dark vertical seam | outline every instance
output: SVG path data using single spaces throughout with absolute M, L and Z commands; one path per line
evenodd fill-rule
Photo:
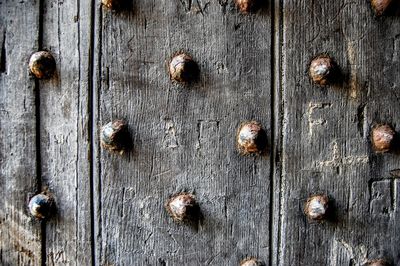
M 270 140 L 271 145 L 270 149 L 271 153 L 270 158 L 270 173 L 269 194 L 270 192 L 269 201 L 270 201 L 269 214 L 269 265 L 273 265 L 274 239 L 274 229 L 273 231 L 274 223 L 274 188 L 275 184 L 274 180 L 275 176 L 275 160 L 276 152 L 275 133 L 276 129 L 275 125 L 276 121 L 276 108 L 275 104 L 276 100 L 275 98 L 276 96 L 275 92 L 277 88 L 275 83 L 276 75 L 275 76 L 276 68 L 275 60 L 276 56 L 276 50 L 275 43 L 276 39 L 275 24 L 276 15 L 275 6 L 275 1 L 270 1 L 271 28 L 271 48 L 270 52 L 271 78 L 270 83 L 271 81 L 271 105 L 270 103 L 271 121 L 270 123 L 271 127 L 271 142 Z
M 62 52 L 63 52 L 61 48 L 61 23 L 60 8 L 61 10 L 60 0 L 57 0 L 57 32 L 58 50 L 58 54 L 59 60 L 61 63 L 62 56 Z M 60 79 L 60 87 L 62 87 L 62 83 L 61 85 L 62 79 Z
M 271 52 L 271 82 L 272 86 L 271 95 L 271 132 L 271 156 L 270 163 L 272 169 L 270 173 L 270 237 L 269 241 L 270 249 L 269 265 L 279 264 L 280 241 L 281 233 L 281 208 L 282 170 L 282 158 L 281 154 L 283 150 L 283 119 L 282 115 L 283 111 L 283 103 L 282 99 L 283 95 L 282 87 L 282 65 L 281 61 L 282 53 L 281 49 L 283 37 L 282 33 L 283 21 L 283 14 L 282 12 L 283 0 L 271 1 Z M 278 217 L 273 216 L 278 212 Z M 279 188 L 279 192 L 275 192 L 275 191 Z M 274 230 L 276 226 L 278 230 Z M 278 208 L 276 213 L 276 208 Z
M 0 58 L 0 73 L 5 73 L 7 69 L 7 62 L 6 55 L 7 57 L 6 46 L 6 29 L 4 26 L 3 35 L 3 39 L 1 44 L 0 45 L 1 49 Z M 1 31 L 0 33 L 1 35 Z
M 101 84 L 102 62 L 102 48 L 103 20 L 103 16 L 102 9 L 100 9 L 99 16 L 98 29 L 99 29 L 98 58 L 97 64 L 98 66 L 98 79 L 100 80 L 96 81 L 99 83 L 97 93 L 97 109 L 99 113 L 100 107 L 100 98 Z M 98 202 L 99 220 L 98 218 L 99 236 L 102 242 L 102 194 L 101 171 L 102 169 L 101 164 L 101 160 L 99 159 L 97 163 L 98 171 Z M 100 261 L 103 250 L 102 252 L 102 245 L 100 242 L 99 249 L 99 259 Z M 97 146 L 97 151 L 100 151 L 100 144 L 98 141 Z
M 270 196 L 269 219 L 269 265 L 272 265 L 273 261 L 273 256 L 274 232 L 273 228 L 274 224 L 273 222 L 274 208 L 274 189 L 275 167 L 274 163 L 275 159 L 275 118 L 276 114 L 275 113 L 275 88 L 276 90 L 275 81 L 275 51 L 276 53 L 275 44 L 275 4 L 272 0 L 270 5 L 271 21 L 271 45 L 270 61 L 271 67 L 271 106 L 270 104 L 271 112 L 271 141 L 270 172 L 270 185 L 269 192 Z
M 79 203 L 79 182 L 80 174 L 79 176 L 80 148 L 80 139 L 79 134 L 80 136 L 79 126 L 81 114 L 81 55 L 81 39 L 80 32 L 81 34 L 80 19 L 80 0 L 76 0 L 77 8 L 77 27 L 78 33 L 77 39 L 78 61 L 78 99 L 77 104 L 78 102 L 78 109 L 77 107 L 78 112 L 76 124 L 76 128 L 77 136 L 76 138 L 77 152 L 75 175 L 76 176 L 75 183 L 75 240 L 78 244 L 79 240 L 79 235 L 78 231 L 79 225 L 79 213 L 78 209 Z M 78 265 L 78 251 L 79 247 L 76 243 L 75 252 L 75 265 Z
M 35 79 L 35 109 L 36 143 L 36 175 L 37 189 L 37 193 L 41 193 L 43 189 L 42 178 L 41 148 L 41 132 L 40 127 L 41 129 L 40 108 L 40 88 L 38 79 Z M 43 16 L 44 12 L 43 1 L 45 0 L 39 0 L 38 36 L 38 51 L 43 50 Z M 46 266 L 46 222 L 42 220 L 40 232 L 41 236 L 41 265 Z
M 89 88 L 88 97 L 88 110 L 89 114 L 88 125 L 88 136 L 90 144 L 89 151 L 89 155 L 90 195 L 90 204 L 91 208 L 90 212 L 91 220 L 90 219 L 91 227 L 91 265 L 95 265 L 96 258 L 96 254 L 95 223 L 95 214 L 94 197 L 95 193 L 94 188 L 94 148 L 95 144 L 94 139 L 94 114 L 93 116 L 94 108 L 94 83 L 96 82 L 94 79 L 94 66 L 95 58 L 94 54 L 95 26 L 95 14 L 96 0 L 92 0 L 91 3 L 90 31 L 89 63 L 88 70 L 88 84 Z
M 283 34 L 284 20 L 283 16 L 284 0 L 279 0 L 279 5 L 278 12 L 279 16 L 278 21 L 279 21 L 278 30 L 279 45 L 277 49 L 278 49 L 278 71 L 279 75 L 278 79 L 279 93 L 279 112 L 278 116 L 280 120 L 279 121 L 279 127 L 280 125 L 279 134 L 280 141 L 279 146 L 279 154 L 280 152 L 279 161 L 280 166 L 279 179 L 278 201 L 279 203 L 278 208 L 277 241 L 277 249 L 276 264 L 281 265 L 280 257 L 281 255 L 282 219 L 282 203 L 283 175 L 284 167 L 283 163 L 284 157 L 284 131 L 283 133 L 284 125 L 284 99 L 283 101 L 284 94 L 283 79 L 282 81 L 283 71 L 283 67 L 281 59 L 283 55 L 282 49 L 283 43 Z

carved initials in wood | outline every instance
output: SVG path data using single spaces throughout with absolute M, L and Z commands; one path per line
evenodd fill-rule
M 308 108 L 307 112 L 308 116 L 309 130 L 309 135 L 312 136 L 313 134 L 313 129 L 314 127 L 323 125 L 327 124 L 327 120 L 326 119 L 318 118 L 319 119 L 313 117 L 314 112 L 318 110 L 323 110 L 327 108 L 329 108 L 333 105 L 330 103 L 316 103 L 310 102 Z

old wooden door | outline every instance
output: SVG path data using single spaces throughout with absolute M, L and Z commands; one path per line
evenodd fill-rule
M 309 1 L 295 0 L 266 1 L 256 13 L 242 14 L 231 0 L 139 0 L 117 12 L 104 8 L 99 0 L 0 0 L 0 192 L 0 265 L 237 265 L 246 258 L 256 258 L 265 265 L 361 265 L 370 260 L 382 258 L 395 265 L 400 265 L 400 158 L 394 143 L 391 152 L 377 153 L 371 148 L 370 134 L 372 126 L 383 123 L 400 130 L 400 21 L 398 0 L 394 0 L 385 15 L 376 17 L 368 0 Z M 163 207 L 171 195 L 183 191 L 194 193 L 203 216 L 197 228 L 175 223 Z M 263 155 L 241 156 L 236 149 L 236 132 L 241 122 L 258 120 L 267 132 L 268 148 Z M 110 153 L 100 146 L 100 127 L 115 119 L 124 119 L 128 124 L 134 148 L 122 156 Z M 200 69 L 199 79 L 186 87 L 171 81 L 167 67 L 170 57 L 182 50 L 193 57 Z M 311 60 L 320 53 L 332 56 L 339 67 L 341 75 L 328 86 L 316 86 L 307 71 Z M 28 62 L 31 55 L 38 50 L 48 50 L 56 59 L 56 72 L 51 79 L 37 80 L 29 73 Z M 41 222 L 31 217 L 27 205 L 31 197 L 47 189 L 55 198 L 57 212 L 50 220 Z M 308 197 L 314 194 L 329 195 L 330 219 L 316 222 L 306 218 L 303 208 Z

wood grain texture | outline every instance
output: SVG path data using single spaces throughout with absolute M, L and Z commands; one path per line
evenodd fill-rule
M 306 1 L 284 0 L 282 8 L 283 15 L 282 78 L 284 116 L 282 120 L 283 147 L 281 183 L 280 232 L 280 241 L 277 255 L 278 265 L 360 265 L 370 258 L 385 257 L 396 265 L 400 264 L 399 242 L 399 179 L 390 176 L 390 171 L 399 168 L 398 154 L 373 154 L 368 135 L 374 123 L 387 122 L 399 129 L 399 108 L 398 93 L 400 81 L 399 51 L 400 19 L 394 15 L 376 19 L 368 1 Z M 307 67 L 313 56 L 326 52 L 336 59 L 343 72 L 343 80 L 332 86 L 321 88 L 312 84 L 307 74 Z M 336 210 L 336 219 L 322 224 L 308 222 L 302 212 L 303 205 L 309 194 L 323 192 L 332 197 Z
M 98 29 L 102 38 L 97 40 L 97 47 L 100 58 L 96 67 L 99 81 L 96 91 L 96 105 L 95 115 L 98 119 L 97 128 L 113 119 L 122 118 L 128 121 L 133 140 L 133 151 L 122 157 L 97 148 L 98 164 L 95 185 L 97 247 L 96 262 L 102 265 L 237 265 L 240 260 L 248 256 L 256 256 L 265 262 L 269 260 L 270 208 L 270 160 L 269 156 L 257 157 L 240 157 L 235 149 L 236 129 L 243 120 L 255 119 L 262 123 L 270 136 L 271 102 L 271 19 L 268 7 L 254 15 L 244 16 L 239 14 L 230 1 L 135 1 L 131 11 L 116 13 L 97 6 Z M 170 195 L 185 190 L 194 192 L 204 215 L 204 221 L 197 229 L 175 224 L 168 216 L 163 206 Z M 186 88 L 172 83 L 166 71 L 166 63 L 174 53 L 181 50 L 189 52 L 200 65 L 200 82 Z
M 252 256 L 257 257 L 267 265 L 361 265 L 368 259 L 383 257 L 400 266 L 400 201 L 399 146 L 393 153 L 377 154 L 371 150 L 370 128 L 379 123 L 390 123 L 399 133 L 400 35 L 400 4 L 396 2 L 385 16 L 376 19 L 368 0 L 308 1 L 293 0 L 271 1 L 256 14 L 241 15 L 231 0 L 133 1 L 132 7 L 118 12 L 102 8 L 100 0 L 84 1 L 43 0 L 39 1 L 0 1 L 0 189 L 3 200 L 0 204 L 0 265 L 153 265 L 238 265 L 242 259 Z M 247 120 L 259 120 L 267 131 L 269 147 L 268 155 L 241 157 L 235 149 L 235 135 L 240 123 Z M 170 195 L 184 191 L 195 194 L 204 218 L 196 228 L 175 224 L 163 208 Z M 99 135 L 101 126 L 120 117 L 128 121 L 134 149 L 122 157 L 100 148 Z M 192 55 L 200 66 L 200 81 L 186 87 L 171 82 L 167 70 L 168 61 L 179 50 Z M 330 54 L 341 68 L 342 77 L 332 86 L 318 87 L 312 83 L 307 72 L 311 59 L 320 54 Z M 41 224 L 30 217 L 26 208 L 28 197 L 47 186 L 56 198 L 59 213 L 41 229 Z M 332 198 L 334 218 L 322 223 L 310 223 L 302 212 L 308 195 L 325 192 Z M 30 55 L 41 48 L 50 51 L 58 62 L 54 79 L 34 82 L 27 67 Z
M 90 186 L 90 94 L 89 90 L 90 62 L 89 57 L 91 33 L 91 6 L 90 1 L 44 1 L 43 10 L 43 48 L 51 52 L 57 60 L 57 70 L 55 75 L 51 80 L 40 82 L 40 103 L 41 155 L 43 182 L 55 196 L 57 205 L 57 216 L 46 224 L 46 246 L 47 265 L 91 265 L 92 261 Z
M 37 1 L 28 1 L 15 3 L 11 1 L 0 1 L 0 49 L 1 53 L 0 62 L 0 188 L 2 200 L 0 202 L 0 265 L 41 265 L 41 225 L 30 217 L 27 208 L 27 200 L 37 192 L 39 182 L 36 169 L 36 158 L 37 154 L 36 139 L 35 80 L 29 75 L 28 62 L 31 54 L 37 51 L 38 47 L 39 15 L 39 6 Z

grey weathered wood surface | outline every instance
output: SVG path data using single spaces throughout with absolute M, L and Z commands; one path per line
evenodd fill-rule
M 99 179 L 99 189 L 95 200 L 101 203 L 96 219 L 101 237 L 97 261 L 104 265 L 234 265 L 247 256 L 256 256 L 265 261 L 269 259 L 270 175 L 269 156 L 243 158 L 236 153 L 234 140 L 237 128 L 242 121 L 255 119 L 263 123 L 269 133 L 271 86 L 270 69 L 271 55 L 271 17 L 267 9 L 254 16 L 241 16 L 229 4 L 201 1 L 193 2 L 190 7 L 189 1 L 136 1 L 131 12 L 114 13 L 98 8 L 101 30 L 98 66 L 100 84 L 97 88 L 98 128 L 112 119 L 123 118 L 129 123 L 133 138 L 133 151 L 122 158 L 99 149 L 99 173 L 94 177 Z M 162 207 L 170 195 L 185 190 L 194 191 L 204 215 L 204 223 L 196 230 L 172 222 Z M 166 70 L 167 62 L 173 54 L 181 50 L 188 51 L 200 65 L 200 81 L 187 89 L 172 83 Z
M 26 207 L 28 198 L 37 192 L 40 179 L 38 175 L 36 157 L 37 159 L 36 136 L 36 89 L 35 80 L 29 76 L 29 72 L 27 67 L 30 55 L 39 48 L 38 34 L 39 28 L 39 3 L 30 1 L 16 3 L 0 1 L 0 47 L 1 51 L 0 64 L 0 187 L 1 194 L 0 213 L 0 265 L 41 265 L 42 227 L 29 217 Z
M 390 176 L 389 171 L 400 167 L 398 154 L 375 155 L 371 150 L 369 140 L 370 127 L 374 124 L 383 122 L 393 124 L 398 130 L 400 109 L 398 94 L 400 79 L 399 53 L 400 35 L 400 18 L 393 15 L 379 19 L 375 18 L 368 2 L 363 0 L 351 1 L 288 1 L 282 3 L 282 99 L 283 109 L 282 128 L 282 173 L 280 179 L 280 238 L 276 261 L 279 265 L 360 265 L 368 258 L 387 257 L 396 265 L 400 265 L 399 210 L 399 179 Z M 343 72 L 343 82 L 329 88 L 320 88 L 313 85 L 307 75 L 307 66 L 313 57 L 321 53 L 328 53 L 336 59 Z M 304 202 L 309 194 L 325 192 L 334 199 L 338 215 L 335 221 L 322 224 L 309 224 L 302 212 Z
M 375 155 L 370 149 L 369 130 L 374 123 L 387 122 L 398 128 L 400 69 L 400 18 L 397 11 L 383 18 L 375 19 L 367 0 L 342 0 L 333 2 L 288 0 L 269 2 L 257 14 L 245 16 L 238 13 L 231 1 L 134 1 L 130 10 L 112 12 L 102 8 L 99 0 L 87 1 L 44 0 L 19 2 L 0 0 L 0 164 L 0 187 L 3 199 L 0 205 L 0 265 L 15 265 L 234 265 L 247 256 L 259 257 L 267 265 L 361 265 L 367 258 L 386 257 L 396 265 L 400 265 L 399 177 L 389 175 L 391 170 L 400 168 L 398 154 Z M 254 119 L 260 121 L 268 131 L 269 155 L 260 157 L 241 157 L 236 153 L 234 139 L 239 122 Z M 197 229 L 174 224 L 162 207 L 170 195 L 185 190 L 194 192 L 205 217 Z M 100 126 L 116 118 L 126 119 L 132 135 L 134 149 L 123 157 L 103 151 L 98 142 Z M 342 68 L 344 80 L 335 86 L 323 88 L 312 85 L 307 74 L 307 67 L 312 57 L 321 53 L 331 54 Z M 171 56 L 180 49 L 189 52 L 199 64 L 201 73 L 199 82 L 188 88 L 171 83 L 165 66 Z M 308 195 L 320 192 L 328 193 L 335 201 L 337 219 L 321 224 L 308 222 L 301 211 Z M 54 219 L 42 225 L 29 217 L 25 206 L 29 197 L 45 186 L 55 195 L 59 212 Z M 57 62 L 57 75 L 51 80 L 35 82 L 27 70 L 28 57 L 39 48 L 52 52 Z
M 40 81 L 40 140 L 42 175 L 43 183 L 56 198 L 58 211 L 56 217 L 47 223 L 45 244 L 46 250 L 46 260 L 48 265 L 69 265 L 73 264 L 90 265 L 92 261 L 90 186 L 90 137 L 91 133 L 90 122 L 90 93 L 89 89 L 90 63 L 89 54 L 91 30 L 91 1 L 43 1 L 43 12 L 42 19 L 43 23 L 42 48 L 51 52 L 56 57 L 57 69 L 54 79 Z

